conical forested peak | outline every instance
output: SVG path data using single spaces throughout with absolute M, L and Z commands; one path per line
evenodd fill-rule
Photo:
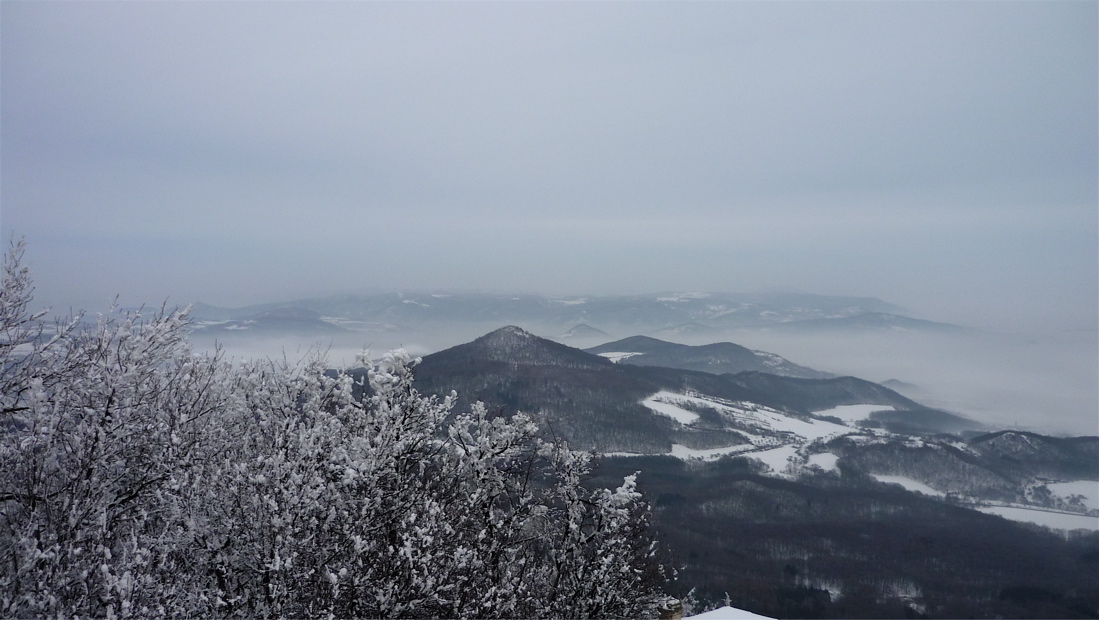
M 514 325 L 510 325 L 493 331 L 470 342 L 439 353 L 434 356 L 460 356 L 476 360 L 502 362 L 519 364 L 574 367 L 603 367 L 610 363 L 599 357 L 571 347 L 540 337 Z

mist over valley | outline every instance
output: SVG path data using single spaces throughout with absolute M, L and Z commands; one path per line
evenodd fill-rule
M 476 293 L 394 293 L 309 299 L 232 309 L 196 304 L 192 311 L 192 341 L 203 348 L 222 343 L 230 355 L 241 357 L 301 358 L 311 351 L 325 351 L 334 366 L 349 366 L 367 348 L 374 356 L 399 347 L 421 356 L 469 341 L 505 325 L 517 325 L 543 337 L 580 349 L 596 347 L 635 335 L 695 346 L 726 342 L 780 356 L 791 363 L 834 375 L 849 375 L 877 382 L 898 381 L 899 391 L 926 404 L 964 415 L 989 425 L 1059 435 L 1099 435 L 1099 422 L 1091 412 L 1099 411 L 1099 340 L 1087 332 L 1014 334 L 935 322 L 907 316 L 902 308 L 877 299 L 795 294 L 656 293 L 652 295 L 564 297 Z

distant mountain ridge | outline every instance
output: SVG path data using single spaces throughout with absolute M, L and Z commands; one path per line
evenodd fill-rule
M 942 332 L 953 333 L 973 331 L 967 327 L 912 318 L 896 314 L 880 312 L 868 312 L 851 316 L 818 318 L 782 323 L 770 326 L 770 328 L 797 332 L 812 331 L 885 331 L 920 332 Z
M 657 293 L 645 295 L 567 297 L 554 297 L 526 294 L 501 294 L 446 292 L 424 293 L 387 292 L 308 299 L 230 309 L 195 303 L 192 312 L 200 322 L 238 320 L 282 308 L 293 308 L 344 321 L 352 330 L 354 323 L 401 326 L 407 328 L 444 323 L 507 324 L 553 326 L 549 333 L 558 333 L 581 324 L 601 332 L 667 334 L 704 333 L 709 330 L 783 328 L 880 329 L 884 326 L 897 329 L 920 330 L 951 329 L 955 327 L 906 317 L 902 308 L 875 298 L 782 293 L 754 294 L 724 293 Z
M 191 329 L 209 334 L 247 333 L 251 335 L 256 334 L 328 334 L 349 332 L 349 330 L 333 321 L 327 321 L 316 311 L 290 306 L 280 306 L 233 318 L 211 319 L 199 319 L 192 323 Z M 217 316 L 224 317 L 223 313 L 213 313 Z
M 795 364 L 773 353 L 752 350 L 730 342 L 722 342 L 699 346 L 692 346 L 669 342 L 646 336 L 635 336 L 585 349 L 585 351 L 610 358 L 616 358 L 627 364 L 653 366 L 663 366 L 721 374 L 757 371 L 792 377 L 819 379 L 834 377 L 834 375 Z

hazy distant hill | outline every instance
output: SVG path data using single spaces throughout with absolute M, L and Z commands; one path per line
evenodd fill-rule
M 326 320 L 318 313 L 311 310 L 294 307 L 277 307 L 252 314 L 244 315 L 238 318 L 214 319 L 198 319 L 191 324 L 192 330 L 208 334 L 227 334 L 233 332 L 243 335 L 266 334 L 276 335 L 289 333 L 298 334 L 330 334 L 348 332 L 346 328 L 332 321 Z
M 594 330 L 610 333 L 697 334 L 713 330 L 766 328 L 795 324 L 802 328 L 880 329 L 883 324 L 906 329 L 938 329 L 940 324 L 903 318 L 903 309 L 875 298 L 845 297 L 800 294 L 672 293 L 657 293 L 646 295 L 557 298 L 526 294 L 502 294 L 455 292 L 385 292 L 379 293 L 308 299 L 231 309 L 195 304 L 193 314 L 196 318 L 215 321 L 238 320 L 280 308 L 289 307 L 312 311 L 321 316 L 368 323 L 398 325 L 406 328 L 447 323 L 509 324 L 552 326 L 555 334 L 583 323 Z
M 795 364 L 775 354 L 754 350 L 729 342 L 723 342 L 699 346 L 692 346 L 668 342 L 645 336 L 635 336 L 585 349 L 589 353 L 597 354 L 622 363 L 650 366 L 661 366 L 701 371 L 716 374 L 736 373 L 746 371 L 757 371 L 802 378 L 827 378 L 833 375 Z
M 970 328 L 950 324 L 917 319 L 891 313 L 877 312 L 869 312 L 848 316 L 818 318 L 785 322 L 769 325 L 769 329 L 797 332 L 819 332 L 823 331 L 842 332 L 877 332 L 886 331 L 948 333 L 963 333 L 975 331 Z
M 603 331 L 582 323 L 575 326 L 556 338 L 563 340 L 576 340 L 583 339 L 606 338 L 610 335 Z

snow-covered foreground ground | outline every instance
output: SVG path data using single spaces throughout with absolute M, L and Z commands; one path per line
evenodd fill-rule
M 760 619 L 769 620 L 770 617 L 758 615 L 747 611 L 727 606 L 722 607 L 693 616 L 689 618 L 700 620 L 749 620 Z
M 1065 530 L 1083 529 L 1095 531 L 1099 531 L 1099 517 L 1037 509 L 1012 506 L 987 506 L 978 508 L 981 512 L 998 515 L 1011 520 L 1032 523 L 1048 527 L 1052 529 Z

